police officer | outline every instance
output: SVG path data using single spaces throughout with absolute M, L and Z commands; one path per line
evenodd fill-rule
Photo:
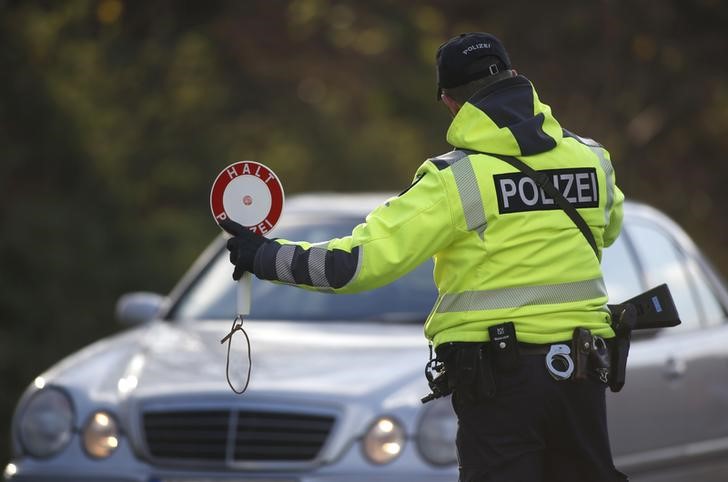
M 425 324 L 425 332 L 451 377 L 454 408 L 459 420 L 457 443 L 461 481 L 619 481 L 627 478 L 614 468 L 609 446 L 605 410 L 605 384 L 597 379 L 571 380 L 567 364 L 549 368 L 545 362 L 547 350 L 567 344 L 578 327 L 605 339 L 613 338 L 600 262 L 601 250 L 615 240 L 621 228 L 623 195 L 617 187 L 608 152 L 600 144 L 564 130 L 526 77 L 517 74 L 500 40 L 488 33 L 466 33 L 449 40 L 437 50 L 438 97 L 454 116 L 446 137 L 455 150 L 425 161 L 416 172 L 413 183 L 405 192 L 381 205 L 347 236 L 316 244 L 261 237 L 229 220 L 220 224 L 233 236 L 227 243 L 236 280 L 247 270 L 260 278 L 333 293 L 351 293 L 386 285 L 433 256 L 435 261 L 434 278 L 440 294 Z M 594 250 L 558 204 L 532 179 L 502 159 L 512 155 L 543 174 L 583 216 L 595 242 Z M 497 344 L 507 348 L 517 337 L 518 350 L 498 359 L 491 338 L 507 327 L 515 328 L 512 339 Z

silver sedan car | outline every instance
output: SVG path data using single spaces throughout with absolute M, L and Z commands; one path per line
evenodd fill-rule
M 226 381 L 226 346 L 219 341 L 229 331 L 235 312 L 236 285 L 233 281 L 222 236 L 212 243 L 168 297 L 141 292 L 121 297 L 116 316 L 130 328 L 73 354 L 36 378 L 20 399 L 12 423 L 14 456 L 5 468 L 5 481 L 203 482 L 452 481 L 458 479 L 454 442 L 457 425 L 448 398 L 421 405 L 420 398 L 429 392 L 423 373 L 429 352 L 422 332 L 422 323 L 436 298 L 429 262 L 389 286 L 361 294 L 333 296 L 255 280 L 251 313 L 244 325 L 251 339 L 252 365 L 249 389 L 242 397 L 232 393 Z M 626 203 L 624 232 L 604 254 L 605 278 L 612 301 L 619 302 L 663 282 L 669 283 L 683 322 L 678 328 L 635 335 L 624 391 L 608 398 L 611 441 L 617 465 L 637 481 L 728 481 L 728 293 L 718 276 L 677 224 L 647 205 Z M 275 236 L 318 241 L 345 234 L 387 195 L 301 195 L 290 200 Z M 230 381 L 238 387 L 244 382 L 249 363 L 243 333 L 235 332 L 230 351 Z

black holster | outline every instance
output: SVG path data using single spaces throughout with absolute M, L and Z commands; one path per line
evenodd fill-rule
M 629 303 L 625 303 L 620 305 L 609 305 L 612 317 L 612 326 L 616 336 L 611 344 L 611 364 L 609 380 L 609 387 L 612 392 L 619 392 L 623 387 L 625 383 L 627 361 L 631 342 L 631 334 L 636 324 L 637 312 L 635 306 Z
M 611 370 L 611 354 L 607 343 L 603 338 L 591 334 L 590 330 L 583 328 L 576 328 L 573 333 L 571 348 L 571 353 L 574 364 L 574 371 L 572 377 L 575 380 L 580 380 L 593 379 L 602 383 L 607 384 L 609 379 L 609 375 Z

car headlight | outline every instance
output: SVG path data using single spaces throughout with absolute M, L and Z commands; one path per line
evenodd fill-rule
M 456 445 L 455 444 L 457 432 L 457 420 L 450 404 L 449 397 L 431 402 L 424 412 L 419 424 L 417 439 L 418 450 L 424 459 L 433 465 L 449 465 L 457 463 Z
M 365 435 L 363 441 L 363 450 L 366 457 L 372 462 L 378 464 L 385 464 L 390 462 L 397 458 L 401 452 L 405 442 L 405 432 L 401 425 L 395 420 L 389 417 L 381 417 L 374 422 Z
M 74 421 L 73 407 L 68 396 L 60 390 L 52 388 L 45 388 L 33 394 L 22 412 L 18 426 L 20 442 L 25 450 L 31 455 L 37 457 L 48 457 L 62 450 L 71 439 Z
M 105 458 L 111 455 L 116 449 L 119 443 L 117 423 L 113 416 L 106 412 L 100 411 L 92 415 L 84 426 L 82 435 L 84 448 L 89 455 L 95 458 Z

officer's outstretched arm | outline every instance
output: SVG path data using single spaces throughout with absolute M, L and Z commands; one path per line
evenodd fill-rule
M 260 278 L 296 285 L 301 287 L 334 292 L 349 293 L 372 289 L 385 285 L 404 275 L 445 247 L 451 242 L 455 231 L 452 227 L 452 217 L 445 189 L 434 165 L 431 171 L 425 169 L 420 171 L 421 177 L 403 194 L 384 203 L 367 216 L 365 222 L 357 226 L 349 236 L 315 244 L 282 240 L 266 244 L 257 252 L 254 265 L 254 273 Z

